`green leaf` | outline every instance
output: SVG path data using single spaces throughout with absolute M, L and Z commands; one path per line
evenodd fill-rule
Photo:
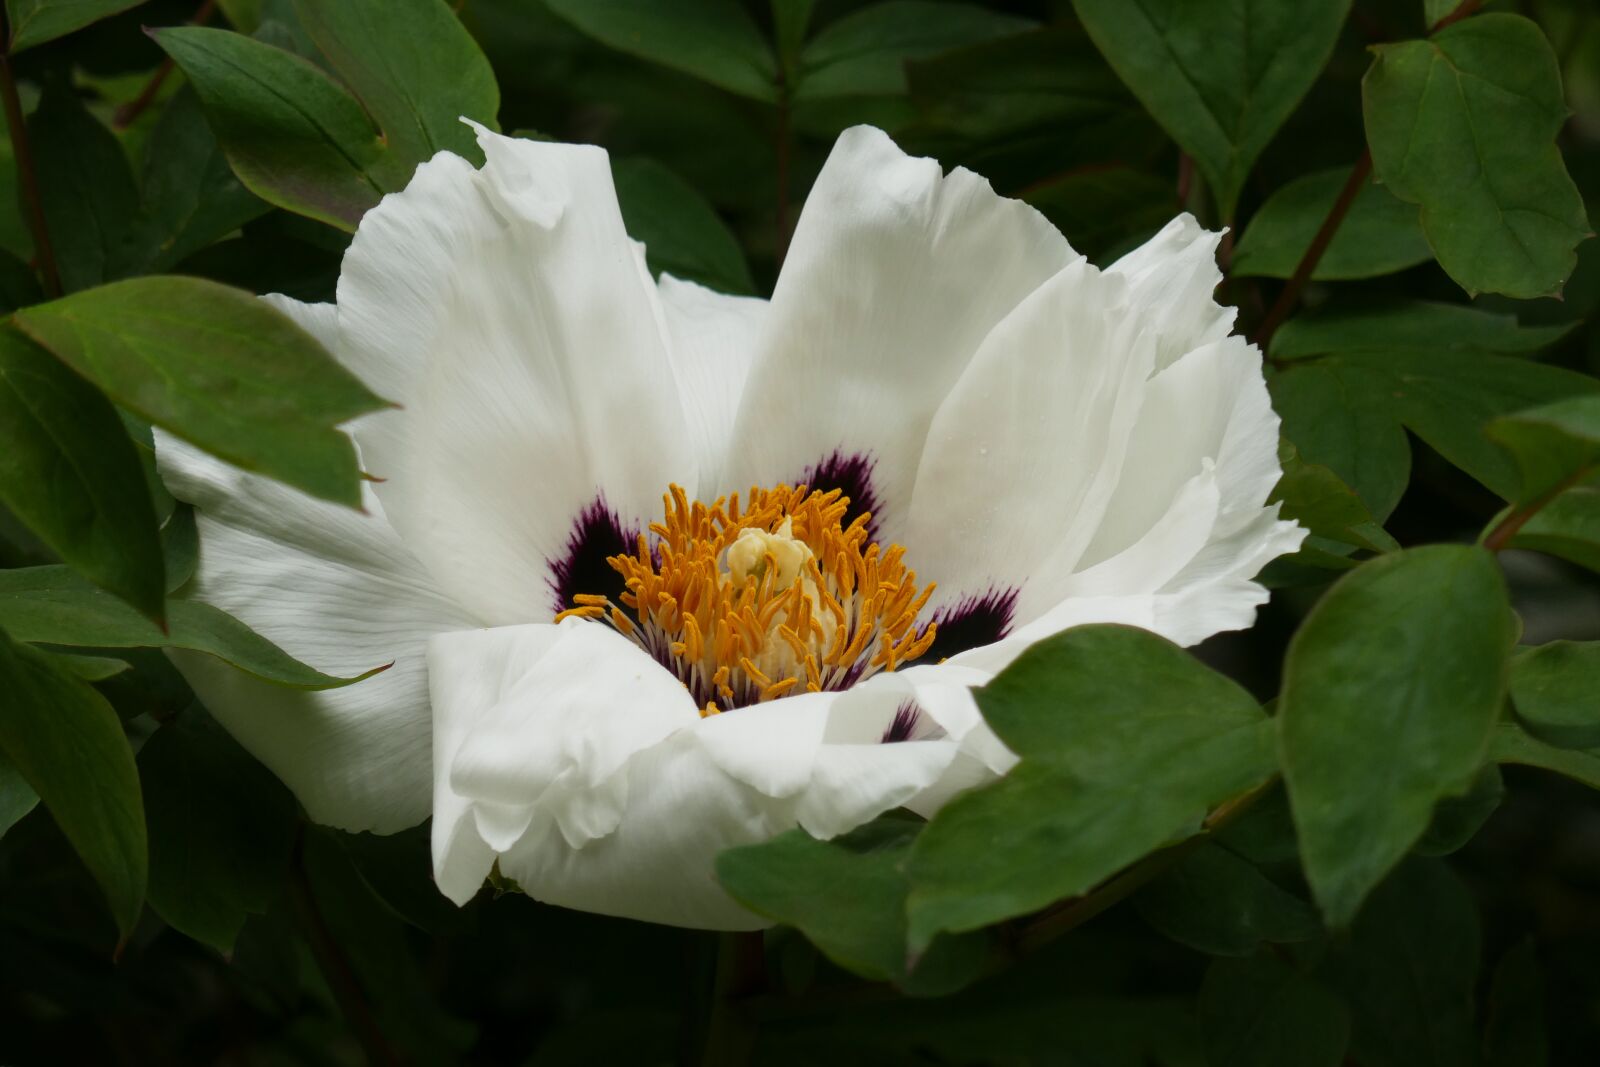
M 1315 606 L 1289 645 L 1277 718 L 1283 769 L 1308 881 L 1329 925 L 1344 926 L 1371 890 L 1423 834 L 1440 799 L 1466 791 L 1484 761 L 1505 688 L 1507 656 L 1515 636 L 1504 582 L 1491 554 L 1477 547 L 1434 545 L 1376 558 L 1341 579 Z
M 152 909 L 172 928 L 227 953 L 249 914 L 263 914 L 279 890 L 288 865 L 298 808 L 286 789 L 215 723 L 197 704 L 163 725 L 139 751 L 138 763 L 148 827 L 150 871 L 148 897 Z
M 1350 305 L 1335 304 L 1299 315 L 1284 324 L 1273 336 L 1270 350 L 1274 359 L 1287 360 L 1309 356 L 1364 350 L 1422 349 L 1503 353 L 1515 355 L 1532 354 L 1554 343 L 1572 331 L 1573 323 L 1522 327 L 1514 316 L 1465 305 L 1412 300 L 1389 299 Z
M 1562 558 L 1595 571 L 1600 571 L 1600 488 L 1580 486 L 1565 491 L 1534 514 L 1513 537 L 1510 546 L 1538 551 Z
M 287 51 L 228 31 L 197 27 L 183 27 L 152 31 L 151 35 L 190 79 L 202 101 L 213 130 L 236 175 L 245 186 L 266 202 L 352 232 L 366 210 L 375 205 L 388 188 L 376 179 L 386 148 L 371 120 L 356 99 L 313 64 Z
M 757 913 L 799 929 L 833 962 L 871 980 L 892 982 L 920 993 L 944 993 L 976 976 L 988 953 L 986 938 L 941 936 L 920 959 L 912 960 L 907 949 L 906 899 L 909 886 L 903 867 L 921 824 L 901 819 L 881 818 L 833 841 L 817 841 L 798 828 L 762 844 L 726 850 L 717 857 L 717 878 L 734 898 Z M 935 976 L 945 980 L 930 990 L 924 983 Z
M 1537 767 L 1564 775 L 1600 791 L 1600 750 L 1572 749 L 1551 745 L 1531 736 L 1514 723 L 1503 722 L 1497 726 L 1492 741 L 1491 756 L 1499 764 L 1507 763 Z
M 109 680 L 130 670 L 133 666 L 125 660 L 98 656 L 56 653 L 53 658 L 57 665 L 84 681 L 95 683 Z
M 138 193 L 128 159 L 114 134 L 89 113 L 74 93 L 63 86 L 51 86 L 28 121 L 28 132 L 33 146 L 44 215 L 64 292 L 76 292 L 126 275 L 139 207 Z
M 1581 479 L 1600 461 L 1600 393 L 1589 393 L 1502 417 L 1488 426 L 1488 435 L 1512 454 L 1521 476 L 1520 491 L 1512 502 L 1523 505 L 1541 500 Z
M 1022 762 L 999 782 L 956 798 L 935 817 L 914 845 L 908 867 L 912 888 L 908 904 L 911 949 L 918 951 L 940 931 L 967 931 L 1083 893 L 1148 853 L 1196 833 L 1209 809 L 1262 783 L 1273 771 L 1270 724 L 1246 692 L 1159 637 L 1121 626 L 1084 626 L 1041 641 L 975 695 L 985 719 Z
M 141 273 L 162 273 L 266 212 L 270 206 L 244 187 L 234 173 L 206 119 L 199 97 L 190 86 L 183 88 L 168 102 L 144 146 L 141 222 L 134 239 L 134 255 Z
M 359 99 L 384 134 L 390 152 L 386 159 L 394 170 L 386 179 L 391 189 L 405 184 L 416 165 L 447 149 L 476 162 L 483 159 L 471 129 L 460 120 L 464 116 L 495 129 L 500 95 L 494 74 L 480 48 L 443 0 L 295 0 L 294 7 L 302 26 L 334 70 Z
M 771 47 L 750 17 L 734 0 L 680 0 L 667 6 L 652 0 L 546 0 L 549 9 L 588 35 L 610 47 L 678 70 L 740 95 L 768 102 L 777 100 L 777 65 Z
M 1363 81 L 1363 112 L 1377 176 L 1399 199 L 1421 205 L 1421 223 L 1443 269 L 1470 294 L 1486 291 L 1522 298 L 1557 295 L 1576 264 L 1576 244 L 1590 234 L 1583 203 L 1554 141 L 1568 116 L 1555 55 L 1536 24 L 1515 14 L 1493 13 L 1456 22 L 1427 39 L 1373 46 L 1377 57 Z
M 1382 187 L 1365 181 L 1311 276 L 1315 281 L 1369 278 L 1402 270 L 1431 260 L 1434 254 L 1422 234 L 1416 208 L 1400 201 Z M 1350 171 L 1338 168 L 1311 173 L 1279 187 L 1256 212 L 1236 247 L 1231 273 L 1240 276 L 1291 277 L 1346 183 Z
M 38 796 L 20 773 L 0 749 L 0 837 L 37 806 Z
M 145 824 L 136 767 L 120 722 L 108 703 L 86 683 L 58 667 L 47 654 L 21 645 L 0 631 L 0 683 L 7 697 L 0 709 L 0 754 L 4 755 L 41 800 L 105 894 L 122 937 L 127 938 L 142 911 L 147 875 Z
M 1376 552 L 1396 551 L 1400 546 L 1375 520 L 1356 492 L 1327 467 L 1303 462 L 1292 445 L 1285 441 L 1279 447 L 1283 473 L 1268 502 L 1282 502 L 1280 517 L 1298 522 L 1317 536 Z
M 1477 1063 L 1478 1044 L 1472 998 L 1478 974 L 1481 932 L 1472 897 L 1442 861 L 1412 857 L 1375 890 L 1345 938 L 1334 940 L 1318 976 L 1342 994 L 1351 1011 L 1353 1025 L 1348 1057 L 1363 1067 L 1460 1067 Z
M 18 312 L 14 319 L 24 331 L 130 411 L 237 466 L 278 479 L 314 495 L 356 508 L 362 492 L 354 445 L 337 425 L 385 406 L 311 336 L 276 309 L 245 292 L 200 279 L 161 277 L 123 281 Z
M 137 452 L 114 408 L 103 396 L 45 352 L 11 330 L 0 330 L 0 500 L 61 558 L 97 584 L 128 601 L 146 615 L 159 620 L 164 604 L 163 559 L 154 511 Z
M 164 631 L 119 600 L 90 585 L 67 567 L 53 565 L 0 570 L 0 625 L 17 640 L 44 644 L 101 648 L 176 648 L 208 653 L 266 681 L 297 688 L 317 690 L 346 686 L 387 668 L 381 664 L 354 678 L 331 677 L 302 664 L 225 612 L 197 601 L 171 600 L 167 603 L 168 631 Z
M 1600 642 L 1579 642 L 1562 640 L 1519 650 L 1511 660 L 1510 692 L 1517 719 L 1529 733 L 1543 741 L 1565 748 L 1600 748 Z
M 166 577 L 166 594 L 174 593 L 191 579 L 198 562 L 199 547 L 197 522 L 194 508 L 189 504 L 177 503 L 161 531 L 161 538 Z
M 1336 1067 L 1343 1062 L 1350 1035 L 1350 1016 L 1343 1003 L 1318 982 L 1268 955 L 1246 959 L 1213 961 L 1199 990 L 1198 1011 L 1208 1063 L 1230 1067 Z
M 1210 955 L 1249 956 L 1264 942 L 1280 943 L 1310 940 L 1322 931 L 1312 906 L 1271 881 L 1252 863 L 1224 847 L 1202 842 L 1170 872 L 1138 893 L 1132 901 L 1142 918 L 1164 936 Z
M 1345 0 L 1306 5 L 1290 0 L 1220 0 L 1200 5 L 1183 0 L 1073 0 L 1075 10 L 1111 66 L 1173 139 L 1191 156 L 1213 190 L 1221 217 L 1231 223 L 1243 183 L 1257 158 L 1312 85 L 1332 51 L 1350 4 Z
M 746 295 L 756 291 L 740 244 L 709 203 L 687 182 L 660 164 L 648 159 L 613 160 L 612 169 L 618 199 L 629 236 L 645 244 L 648 264 L 654 274 L 666 273 L 705 285 L 722 292 Z
M 1549 1061 L 1549 1038 L 1546 1032 L 1544 986 L 1535 944 L 1531 937 L 1523 940 L 1506 952 L 1495 967 L 1488 1000 L 1484 1040 L 1484 1067 L 1544 1067 Z
M 1382 522 L 1393 511 L 1408 484 L 1412 453 L 1405 431 L 1382 402 L 1380 380 L 1331 360 L 1320 360 L 1270 375 L 1269 384 L 1274 408 L 1281 417 L 1283 434 L 1294 442 L 1302 462 L 1325 467 L 1355 490 L 1375 522 Z
M 14 54 L 72 32 L 108 16 L 142 4 L 145 0 L 5 0 L 5 9 L 10 30 L 9 51 Z
M 1439 802 L 1428 828 L 1412 850 L 1423 856 L 1445 856 L 1456 852 L 1471 840 L 1498 808 L 1504 797 L 1505 790 L 1502 776 L 1497 765 L 1491 763 L 1481 768 L 1468 791 L 1459 796 L 1447 797 Z
M 903 94 L 908 88 L 905 65 L 908 61 L 928 58 L 944 52 L 1031 29 L 1035 24 L 1028 20 L 965 3 L 922 0 L 886 0 L 853 12 L 829 24 L 803 48 L 794 99 L 798 102 L 828 97 Z
M 1168 179 L 1122 166 L 1110 166 L 1068 173 L 1028 187 L 1020 195 L 1069 238 L 1074 248 L 1092 257 L 1100 257 L 1125 245 L 1129 238 L 1155 233 L 1173 214 L 1172 183 Z

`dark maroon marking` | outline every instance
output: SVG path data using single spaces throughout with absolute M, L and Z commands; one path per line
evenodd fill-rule
M 869 539 L 875 540 L 882 503 L 873 485 L 872 478 L 875 461 L 866 453 L 848 453 L 837 449 L 832 454 L 806 469 L 798 481 L 813 490 L 828 491 L 838 488 L 850 502 L 841 524 L 846 527 L 864 512 L 873 515 L 868 527 Z
M 907 701 L 900 704 L 893 719 L 881 738 L 881 743 L 894 743 L 910 740 L 921 714 L 921 710 L 915 702 Z
M 1003 590 L 991 590 L 979 596 L 971 596 L 954 605 L 939 610 L 934 618 L 937 629 L 933 644 L 918 662 L 936 663 L 966 650 L 995 642 L 1010 631 L 1019 590 L 1012 588 Z
M 554 610 L 558 613 L 573 606 L 573 597 L 580 593 L 609 596 L 616 603 L 626 588 L 623 577 L 607 563 L 608 557 L 636 551 L 637 533 L 624 529 L 617 515 L 605 502 L 603 496 L 597 496 L 575 519 L 567 543 L 565 556 L 552 564 L 549 583 L 554 599 Z

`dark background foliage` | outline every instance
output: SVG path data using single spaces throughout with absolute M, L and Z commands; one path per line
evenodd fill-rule
M 1584 241 L 1600 195 L 1600 10 L 1587 0 L 1019 0 L 981 5 L 857 0 L 6 0 L 9 139 L 0 151 L 0 761 L 0 1064 L 759 1064 L 1478 1065 L 1591 1064 L 1600 1052 L 1600 505 L 1597 501 L 1600 241 Z M 477 154 L 458 113 L 524 136 L 594 142 L 610 150 L 623 213 L 654 267 L 731 292 L 768 294 L 805 193 L 840 129 L 865 121 L 1036 206 L 1103 266 L 1185 208 L 1228 235 L 1220 295 L 1263 348 L 1286 439 L 1280 499 L 1317 536 L 1265 574 L 1275 596 L 1255 627 L 1185 653 L 1123 631 L 1087 629 L 1037 650 L 984 692 L 983 712 L 1025 761 L 1016 776 L 928 824 L 888 816 L 835 845 L 795 835 L 724 856 L 718 873 L 736 896 L 787 925 L 743 940 L 573 913 L 491 890 L 457 910 L 433 891 L 426 827 L 383 839 L 306 825 L 292 797 L 214 724 L 158 649 L 203 648 L 282 685 L 336 685 L 222 615 L 171 599 L 194 567 L 195 523 L 150 473 L 150 424 L 333 501 L 358 499 L 352 451 L 334 427 L 378 402 L 245 292 L 329 300 L 359 215 L 439 147 Z M 249 394 L 295 387 L 295 408 L 197 407 L 145 386 L 197 354 Z M 230 348 L 207 340 L 222 323 L 251 339 Z

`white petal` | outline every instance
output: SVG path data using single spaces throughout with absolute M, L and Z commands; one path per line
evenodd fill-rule
M 1185 212 L 1172 220 L 1152 238 L 1117 261 L 1107 271 L 1129 281 L 1132 302 L 1140 307 L 1140 314 L 1158 334 L 1157 366 L 1165 366 L 1198 346 L 1227 337 L 1235 317 L 1235 308 L 1219 306 L 1212 296 L 1223 278 L 1216 262 L 1216 250 L 1222 234 L 1203 230 L 1192 216 Z
M 426 819 L 431 788 L 431 730 L 424 657 L 425 641 L 434 633 L 477 623 L 441 593 L 388 527 L 376 499 L 367 492 L 367 514 L 313 499 L 276 482 L 239 471 L 157 430 L 157 455 L 164 478 L 174 495 L 197 505 L 201 547 L 196 576 L 184 594 L 226 610 L 295 657 L 327 673 L 349 676 L 394 661 L 392 669 L 349 687 L 316 693 L 264 684 L 209 656 L 177 653 L 173 657 L 203 702 L 237 739 L 291 788 L 315 820 L 345 829 L 393 832 Z
M 734 421 L 760 332 L 765 326 L 769 304 L 763 299 L 726 295 L 663 273 L 659 282 L 659 294 L 670 342 L 672 363 L 682 395 L 690 438 L 695 442 L 702 484 L 717 485 L 731 445 Z
M 674 481 L 695 492 L 696 471 L 653 285 L 624 229 L 603 149 L 505 138 L 479 130 L 487 162 L 480 172 L 446 153 L 421 166 L 405 191 L 390 195 L 365 216 L 346 257 L 338 289 L 340 355 L 375 388 L 404 405 L 357 428 L 368 469 L 389 480 L 378 487 L 393 526 L 441 583 L 490 624 L 549 620 L 556 607 L 551 568 L 564 557 L 581 513 L 599 500 L 629 529 L 656 517 L 661 494 Z
M 987 181 L 961 168 L 943 176 L 937 161 L 906 156 L 879 130 L 858 126 L 842 134 L 807 199 L 778 282 L 737 422 L 729 485 L 736 487 L 802 478 L 809 467 L 836 453 L 865 457 L 872 463 L 880 530 L 894 531 L 903 520 L 921 446 L 933 413 L 989 330 L 1027 295 L 1078 255 L 1031 206 L 995 195 Z

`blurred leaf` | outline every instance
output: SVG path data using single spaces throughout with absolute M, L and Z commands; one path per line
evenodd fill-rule
M 915 843 L 907 869 L 913 886 L 908 906 L 912 951 L 927 945 L 938 931 L 967 931 L 1083 893 L 1147 853 L 1195 834 L 1209 809 L 1260 784 L 1273 770 L 1269 722 L 1246 692 L 1166 641 L 1145 632 L 1118 626 L 1083 626 L 1037 643 L 976 695 L 983 717 L 1022 763 L 994 785 L 961 795 L 940 811 Z
M 263 914 L 281 886 L 288 862 L 298 808 L 286 789 L 215 723 L 197 704 L 164 724 L 139 751 L 138 763 L 148 827 L 150 871 L 148 898 L 151 907 L 172 927 L 223 952 L 229 951 L 249 914 Z
M 51 86 L 28 121 L 44 214 L 64 291 L 71 293 L 121 277 L 127 272 L 138 211 L 138 192 L 128 160 L 116 137 L 84 108 L 83 104 L 67 87 Z
M 1507 657 L 1514 639 L 1504 582 L 1491 554 L 1476 547 L 1431 545 L 1373 559 L 1340 580 L 1315 606 L 1289 644 L 1277 718 L 1283 769 L 1308 880 L 1330 927 L 1348 924 L 1363 899 L 1426 830 L 1438 800 L 1465 792 L 1483 764 L 1505 689 Z
M 800 72 L 792 95 L 797 102 L 832 96 L 903 94 L 908 88 L 905 66 L 908 61 L 928 58 L 953 49 L 1032 29 L 1032 21 L 965 3 L 928 0 L 885 0 L 853 12 L 827 25 L 804 46 L 800 56 Z
M 89 584 L 67 567 L 53 565 L 0 570 L 0 625 L 17 640 L 36 643 L 97 648 L 177 648 L 208 653 L 266 681 L 296 688 L 318 690 L 350 685 L 386 668 L 382 663 L 354 678 L 337 678 L 315 670 L 299 662 L 225 612 L 198 601 L 168 600 L 166 633 L 121 601 Z
M 207 122 L 198 96 L 187 86 L 167 103 L 144 148 L 142 214 L 134 255 L 140 262 L 142 272 L 164 272 L 266 212 L 270 206 L 246 189 L 233 172 Z
M 1600 488 L 1580 486 L 1565 491 L 1535 513 L 1513 537 L 1510 546 L 1538 551 L 1562 558 L 1600 573 Z
M 1367 278 L 1399 271 L 1433 259 L 1433 253 L 1422 234 L 1415 207 L 1402 202 L 1370 180 L 1364 184 L 1312 274 L 1313 280 L 1338 280 Z M 1231 273 L 1236 276 L 1291 277 L 1346 183 L 1349 168 L 1319 171 L 1299 178 L 1277 189 L 1255 213 L 1235 250 Z
M 56 553 L 92 581 L 124 599 L 146 615 L 159 620 L 164 606 L 163 560 L 155 515 L 137 454 L 114 408 L 101 394 L 45 352 L 11 330 L 0 330 L 0 500 Z
M 102 682 L 116 677 L 131 669 L 131 665 L 124 660 L 106 657 L 73 654 L 53 653 L 56 665 L 82 680 L 94 683 Z
M 1132 900 L 1141 917 L 1164 936 L 1210 955 L 1249 956 L 1264 942 L 1300 942 L 1316 937 L 1322 929 L 1312 906 L 1268 879 L 1254 864 L 1220 845 L 1202 843 L 1187 854 L 1173 870 L 1139 892 Z
M 1375 552 L 1396 551 L 1400 546 L 1374 519 L 1360 497 L 1329 468 L 1301 460 L 1293 446 L 1285 441 L 1280 447 L 1280 460 L 1283 472 L 1268 502 L 1282 501 L 1280 517 L 1298 522 L 1316 535 Z
M 7 697 L 0 709 L 0 750 L 38 796 L 104 892 L 120 932 L 126 938 L 139 918 L 145 893 L 147 869 L 145 826 L 136 767 L 119 720 L 106 701 L 86 683 L 56 666 L 48 655 L 16 642 L 0 631 L 0 680 Z
M 1349 0 L 1329 0 L 1308 7 L 1293 0 L 1220 0 L 1202 5 L 1180 0 L 1145 0 L 1133 6 L 1118 0 L 1073 0 L 1074 9 L 1119 76 L 1174 139 L 1191 156 L 1213 190 L 1223 223 L 1232 222 L 1239 194 L 1256 159 L 1316 79 L 1332 51 L 1349 6 Z
M 1488 1000 L 1484 1042 L 1483 1067 L 1544 1067 L 1549 1061 L 1549 1039 L 1546 1032 L 1544 991 L 1537 950 L 1530 937 L 1520 942 L 1505 953 L 1495 967 Z
M 174 593 L 190 580 L 197 564 L 199 551 L 198 532 L 195 510 L 191 505 L 179 503 L 175 505 L 171 515 L 161 529 L 161 538 L 166 578 L 166 594 Z
M 305 31 L 381 129 L 390 152 L 383 157 L 387 188 L 403 187 L 417 164 L 446 149 L 477 162 L 483 159 L 471 129 L 460 120 L 465 116 L 496 130 L 500 93 L 488 61 L 444 0 L 295 0 L 294 8 Z
M 1343 1062 L 1350 1035 L 1350 1016 L 1344 1004 L 1318 982 L 1265 954 L 1246 959 L 1213 961 L 1199 990 L 1198 1010 L 1207 1060 L 1218 1067 L 1336 1067 Z
M 1123 245 L 1130 237 L 1152 235 L 1171 217 L 1175 201 L 1172 182 L 1154 175 L 1122 166 L 1087 168 L 1033 185 L 1022 191 L 1022 198 L 1037 209 L 1068 238 L 1074 247 L 1092 258 L 1101 257 Z
M 1520 491 L 1513 499 L 1514 504 L 1526 505 L 1541 501 L 1582 478 L 1600 461 L 1600 393 L 1589 393 L 1502 417 L 1490 424 L 1487 434 L 1511 453 L 1521 476 Z
M 1308 356 L 1363 350 L 1423 349 L 1491 352 L 1518 355 L 1535 353 L 1571 333 L 1572 324 L 1521 327 L 1514 316 L 1465 305 L 1412 300 L 1390 299 L 1350 306 L 1334 305 L 1294 317 L 1273 335 L 1270 352 L 1275 359 L 1293 359 Z
M 1505 795 L 1503 779 L 1497 765 L 1491 763 L 1480 769 L 1469 789 L 1460 796 L 1446 797 L 1439 802 L 1427 829 L 1412 850 L 1423 856 L 1445 856 L 1456 852 L 1470 841 L 1499 807 Z
M 1564 748 L 1548 744 L 1531 736 L 1514 723 L 1502 722 L 1497 727 L 1492 739 L 1491 756 L 1497 763 L 1509 763 L 1537 767 L 1559 773 L 1600 791 L 1600 750 Z
M 267 202 L 350 231 L 386 190 L 375 177 L 387 147 L 357 100 L 313 64 L 289 52 L 228 31 L 196 27 L 181 27 L 152 31 L 152 36 L 189 78 L 200 97 L 215 134 L 240 182 Z
M 1342 993 L 1353 1018 L 1350 1058 L 1364 1067 L 1458 1067 L 1477 1063 L 1477 1038 L 1472 997 L 1478 974 L 1481 937 L 1476 909 L 1468 892 L 1442 862 L 1412 857 L 1376 889 L 1356 919 L 1348 937 L 1334 941 L 1318 976 Z
M 38 801 L 38 796 L 20 773 L 0 749 L 0 837 L 33 809 Z
M 753 294 L 756 289 L 738 241 L 701 194 L 671 171 L 649 159 L 613 160 L 612 168 L 617 196 L 629 236 L 645 244 L 648 263 L 653 273 L 667 273 L 729 294 Z
M 145 0 L 5 0 L 5 9 L 10 30 L 9 51 L 14 54 L 34 46 L 68 34 L 112 14 L 137 6 Z
M 750 17 L 734 0 L 679 0 L 667 6 L 651 0 L 545 0 L 549 8 L 588 35 L 615 49 L 676 69 L 743 96 L 769 102 L 777 100 L 777 68 L 772 49 Z
M 240 33 L 253 34 L 262 23 L 265 0 L 219 0 L 218 5 L 231 26 Z
M 892 981 L 913 992 L 929 995 L 945 994 L 977 977 L 988 954 L 987 940 L 980 936 L 939 937 L 928 951 L 913 960 L 907 948 L 906 898 L 909 886 L 903 867 L 922 824 L 901 819 L 881 818 L 832 841 L 817 841 L 798 828 L 762 844 L 726 850 L 717 857 L 718 880 L 740 903 L 769 918 L 798 928 L 836 964 L 871 980 Z
M 1529 733 L 1547 743 L 1567 748 L 1600 748 L 1600 642 L 1578 642 L 1562 640 L 1518 650 L 1511 660 L 1510 693 L 1517 718 Z
M 1324 466 L 1355 490 L 1375 522 L 1383 522 L 1394 509 L 1406 487 L 1410 474 L 1411 448 L 1403 428 L 1388 411 L 1380 398 L 1381 381 L 1332 359 L 1296 366 L 1268 379 L 1274 407 L 1282 419 L 1284 435 L 1294 442 L 1302 462 Z
M 1421 205 L 1421 223 L 1442 267 L 1471 295 L 1485 290 L 1522 298 L 1556 295 L 1576 264 L 1575 247 L 1590 232 L 1582 200 L 1567 172 L 1554 140 L 1568 116 L 1554 54 L 1536 24 L 1515 14 L 1491 13 L 1459 21 L 1426 39 L 1373 46 L 1377 57 L 1363 82 L 1363 110 L 1377 176 L 1400 199 Z
M 125 281 L 17 312 L 15 320 L 24 331 L 130 411 L 231 463 L 285 482 L 314 495 L 356 508 L 362 494 L 354 446 L 337 425 L 385 406 L 311 336 L 276 309 L 239 290 L 194 278 L 156 277 Z
M 20 307 L 35 303 L 43 298 L 37 277 L 32 268 L 10 252 L 0 248 L 0 314 L 6 314 Z M 4 191 L 0 189 L 0 195 L 4 195 Z

